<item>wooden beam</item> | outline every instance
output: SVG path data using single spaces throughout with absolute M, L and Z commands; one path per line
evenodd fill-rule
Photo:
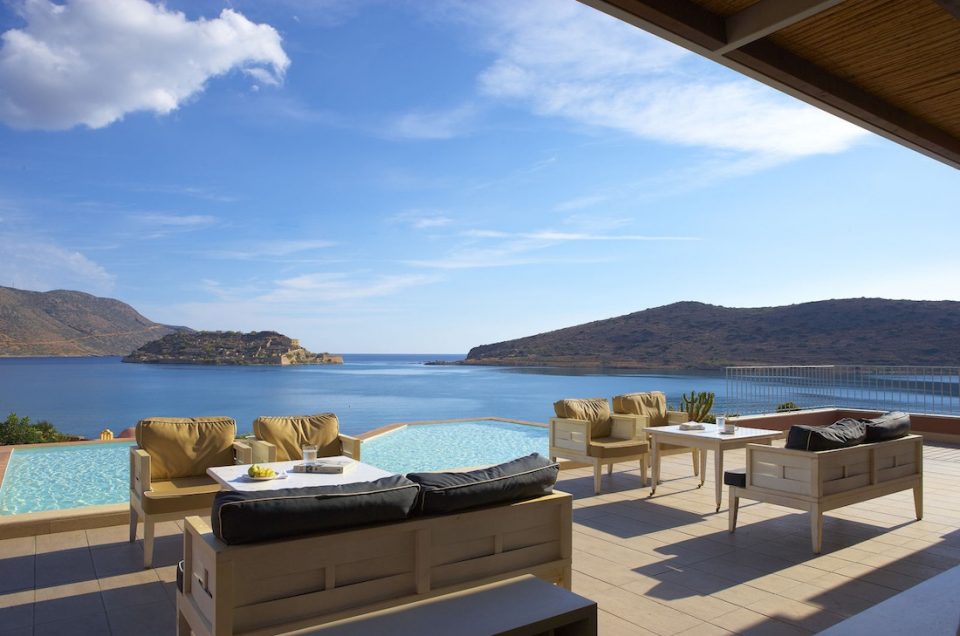
M 960 20 L 960 0 L 932 0 L 950 14 L 956 19 Z
M 585 4 L 643 29 L 853 123 L 956 168 L 960 168 L 960 139 L 938 128 L 883 99 L 767 40 L 754 41 L 724 55 L 717 52 L 726 42 L 726 25 L 724 19 L 689 0 L 579 0 Z
M 781 0 L 762 0 L 726 18 L 725 23 L 726 43 L 715 52 L 724 54 L 831 8 L 838 4 L 843 0 L 792 0 L 788 3 Z

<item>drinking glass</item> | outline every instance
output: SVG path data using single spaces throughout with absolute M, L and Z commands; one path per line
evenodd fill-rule
M 304 463 L 308 465 L 312 465 L 316 463 L 317 459 L 317 450 L 318 450 L 316 445 L 303 445 L 302 447 L 303 457 Z

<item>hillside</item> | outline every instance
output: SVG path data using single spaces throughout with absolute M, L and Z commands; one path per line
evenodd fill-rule
M 764 308 L 730 308 L 694 302 L 681 302 L 519 339 L 474 347 L 467 355 L 466 364 L 542 366 L 593 366 L 630 368 L 715 368 L 730 365 L 772 364 L 798 365 L 827 364 L 919 365 L 960 365 L 960 301 L 908 301 L 877 299 L 843 299 Z
M 273 331 L 266 331 L 246 333 L 227 331 L 174 332 L 147 344 L 123 358 L 123 362 L 182 364 L 243 365 L 335 364 L 342 364 L 342 357 L 325 353 L 314 354 L 301 347 L 299 341 Z
M 34 292 L 0 286 L 0 357 L 21 356 L 65 356 L 124 355 L 147 342 L 182 328 L 154 323 L 123 302 L 75 291 Z

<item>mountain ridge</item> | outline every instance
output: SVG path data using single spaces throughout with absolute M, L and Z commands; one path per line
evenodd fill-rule
M 70 290 L 58 290 L 39 292 L 0 286 L 0 357 L 61 356 L 102 356 L 125 355 L 148 342 L 179 331 L 191 331 L 187 328 L 156 323 L 142 315 L 129 305 L 118 300 Z
M 690 301 L 684 301 L 516 339 L 473 347 L 463 363 L 516 366 L 706 369 L 757 364 L 797 365 L 820 364 L 926 365 L 931 366 L 960 365 L 960 301 L 919 301 L 860 298 L 824 300 L 790 305 L 753 308 L 735 308 Z

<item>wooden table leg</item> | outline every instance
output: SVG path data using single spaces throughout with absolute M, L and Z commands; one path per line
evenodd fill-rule
M 715 476 L 716 512 L 719 512 L 721 504 L 723 480 L 723 451 L 722 447 L 718 445 L 714 450 L 715 464 Z
M 654 495 L 660 479 L 660 472 L 661 464 L 660 460 L 659 443 L 655 436 L 652 445 L 652 466 L 651 489 L 650 496 Z
M 699 481 L 698 488 L 702 487 L 705 482 L 706 467 L 707 457 L 707 450 L 703 448 L 698 449 L 699 463 Z

